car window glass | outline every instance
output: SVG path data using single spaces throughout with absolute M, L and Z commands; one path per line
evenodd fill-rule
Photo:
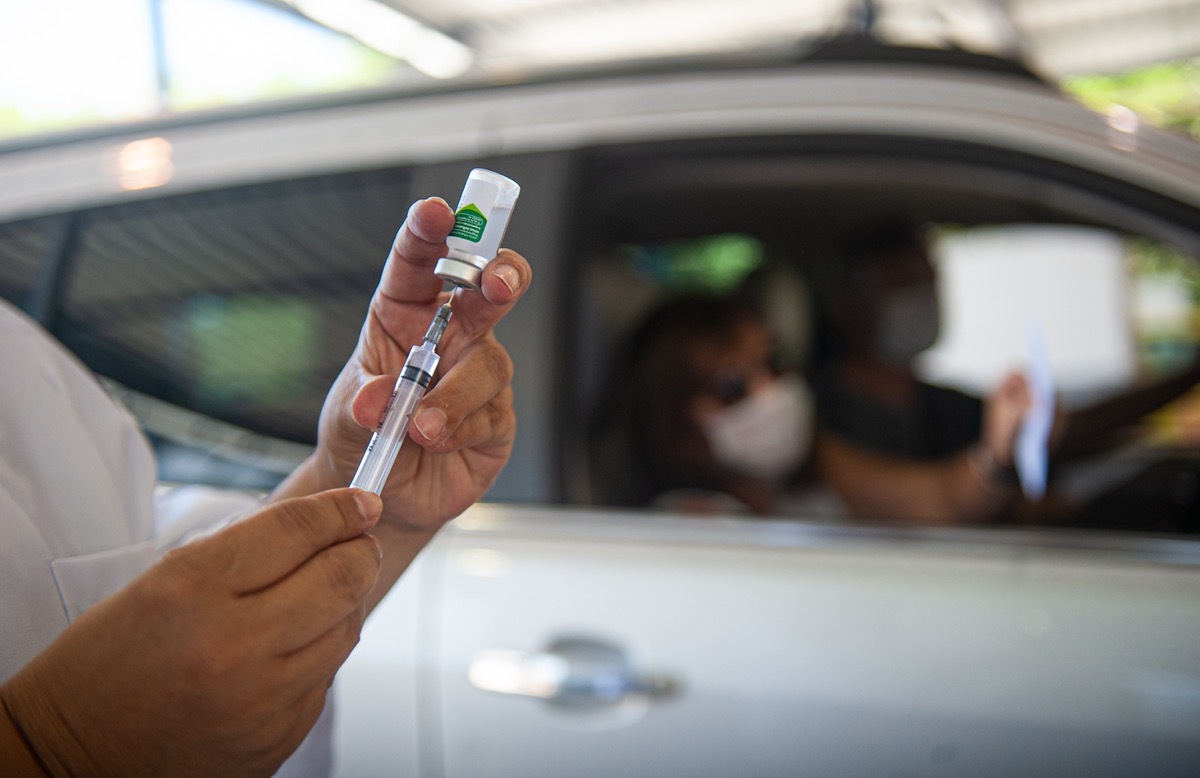
M 87 213 L 81 220 L 72 273 L 64 290 L 58 334 L 93 370 L 135 391 L 164 400 L 182 409 L 272 438 L 309 444 L 315 439 L 315 421 L 326 391 L 353 346 L 397 224 L 408 204 L 408 174 L 404 171 L 377 171 L 214 191 L 110 207 Z
M 938 342 L 922 356 L 922 370 L 927 377 L 981 394 L 1006 366 L 1027 360 L 1031 329 L 1044 339 L 1062 401 L 1077 405 L 1180 369 L 1195 357 L 1198 333 L 1195 326 L 1198 262 L 1170 244 L 1101 228 L 1072 225 L 1009 224 L 967 228 L 946 224 L 931 242 L 931 253 L 937 266 L 943 325 Z
M 591 465 L 586 499 L 607 504 L 613 495 L 605 487 L 637 474 L 620 475 L 606 393 L 630 375 L 620 353 L 643 315 L 668 299 L 693 289 L 744 294 L 763 310 L 774 332 L 773 367 L 798 370 L 816 386 L 837 347 L 834 322 L 838 308 L 860 304 L 830 293 L 845 277 L 836 246 L 851 225 L 894 213 L 911 213 L 927 237 L 940 300 L 941 327 L 917 362 L 922 380 L 964 396 L 960 409 L 938 419 L 962 429 L 945 450 L 961 450 L 979 438 L 983 400 L 1009 370 L 1028 368 L 1032 338 L 1044 341 L 1054 379 L 1055 400 L 1065 412 L 1088 407 L 1172 378 L 1196 358 L 1196 259 L 1170 239 L 1178 233 L 1146 234 L 1137 229 L 1153 222 L 1133 212 L 1128 217 L 1068 184 L 1050 200 L 1038 201 L 1038 189 L 1015 185 L 991 196 L 972 190 L 971 177 L 939 170 L 933 165 L 891 194 L 832 175 L 835 184 L 798 179 L 791 192 L 778 182 L 748 186 L 726 159 L 731 188 L 718 178 L 704 183 L 704 162 L 690 169 L 686 188 L 668 189 L 663 175 L 600 180 L 593 186 L 613 204 L 611 217 L 596 216 L 598 240 L 583 251 L 585 279 L 575 313 L 574 400 L 581 416 L 595 420 L 583 440 Z M 1200 530 L 1195 425 L 1200 399 L 1183 386 L 1152 413 L 1113 430 L 1096 451 L 1053 466 L 1055 493 L 1030 512 L 1001 522 L 1156 532 Z M 786 505 L 790 515 L 803 520 L 855 520 L 843 506 L 807 495 Z M 792 222 L 786 206 L 767 216 L 750 204 L 756 198 L 809 208 Z M 995 166 L 982 169 L 981 177 L 1024 176 Z M 847 161 L 847 168 L 869 182 L 869 168 Z M 739 247 L 724 264 L 710 260 L 730 247 Z M 639 207 L 657 220 L 636 220 Z
M 0 296 L 19 306 L 24 305 L 35 279 L 37 268 L 50 249 L 53 227 L 51 219 L 32 219 L 0 225 Z

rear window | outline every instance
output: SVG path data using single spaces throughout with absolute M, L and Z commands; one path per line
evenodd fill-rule
M 54 334 L 99 375 L 117 384 L 117 392 L 134 409 L 159 451 L 163 479 L 270 486 L 315 442 L 316 422 L 326 391 L 353 348 L 368 303 L 388 253 L 391 239 L 409 204 L 409 172 L 398 168 L 265 184 L 123 204 L 73 214 L 74 235 L 61 258 L 68 270 L 51 323 Z M 0 239 L 6 259 L 0 270 L 4 294 L 20 304 L 27 303 L 38 264 L 51 259 L 55 222 L 4 225 Z

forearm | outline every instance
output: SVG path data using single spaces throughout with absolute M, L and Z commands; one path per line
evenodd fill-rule
M 319 450 L 305 459 L 302 463 L 277 485 L 267 498 L 268 503 L 290 498 L 310 495 L 333 488 L 347 486 L 349 482 L 339 484 L 330 473 L 334 470 L 324 462 L 325 455 Z
M 1017 494 L 1017 484 L 1012 469 L 999 464 L 983 443 L 977 443 L 947 462 L 957 516 L 968 521 L 983 521 L 994 517 L 1013 502 Z
M 996 514 L 1011 500 L 1013 490 L 971 457 L 975 455 L 967 451 L 941 461 L 914 461 L 879 455 L 831 436 L 825 436 L 820 445 L 821 471 L 853 513 L 860 516 L 916 523 L 952 524 L 980 521 Z
M 85 775 L 97 773 L 66 727 L 45 698 L 45 692 L 31 675 L 31 668 L 27 667 L 0 688 L 0 753 L 3 757 L 4 775 L 17 778 L 51 776 Z
M 378 579 L 367 600 L 367 613 L 371 612 L 436 534 L 437 530 L 413 529 L 404 529 L 381 523 L 370 533 L 379 539 L 382 549 L 382 560 Z

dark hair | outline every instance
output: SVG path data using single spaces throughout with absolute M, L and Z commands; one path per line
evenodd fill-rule
M 840 237 L 835 252 L 835 262 L 827 279 L 828 286 L 823 312 L 825 322 L 829 325 L 821 359 L 824 364 L 835 362 L 846 353 L 862 350 L 876 326 L 880 272 L 892 260 L 904 255 L 925 253 L 925 232 L 914 221 L 898 215 L 888 215 L 861 222 Z
M 851 276 L 865 272 L 879 260 L 902 251 L 924 251 L 924 232 L 910 220 L 899 216 L 886 216 L 873 221 L 860 224 L 844 236 L 839 245 L 838 258 Z
M 594 427 L 594 437 L 604 450 L 597 473 L 597 496 L 604 502 L 622 505 L 645 505 L 664 492 L 679 488 L 721 488 L 722 470 L 712 462 L 703 434 L 689 414 L 691 401 L 709 379 L 702 366 L 704 356 L 734 348 L 743 326 L 765 325 L 762 315 L 743 298 L 691 294 L 672 298 L 659 305 L 635 327 L 611 369 L 606 395 L 607 401 Z

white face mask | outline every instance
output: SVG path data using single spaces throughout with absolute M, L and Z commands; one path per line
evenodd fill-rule
M 932 346 L 937 340 L 940 323 L 937 292 L 933 284 L 915 283 L 891 290 L 881 308 L 875 335 L 875 349 L 878 356 L 889 364 L 899 367 L 906 367 L 921 353 Z
M 706 420 L 703 430 L 713 455 L 719 463 L 739 473 L 766 480 L 780 480 L 795 471 L 809 451 L 813 432 L 813 399 L 807 384 L 796 376 L 786 376 L 773 381 L 766 387 L 719 411 Z

